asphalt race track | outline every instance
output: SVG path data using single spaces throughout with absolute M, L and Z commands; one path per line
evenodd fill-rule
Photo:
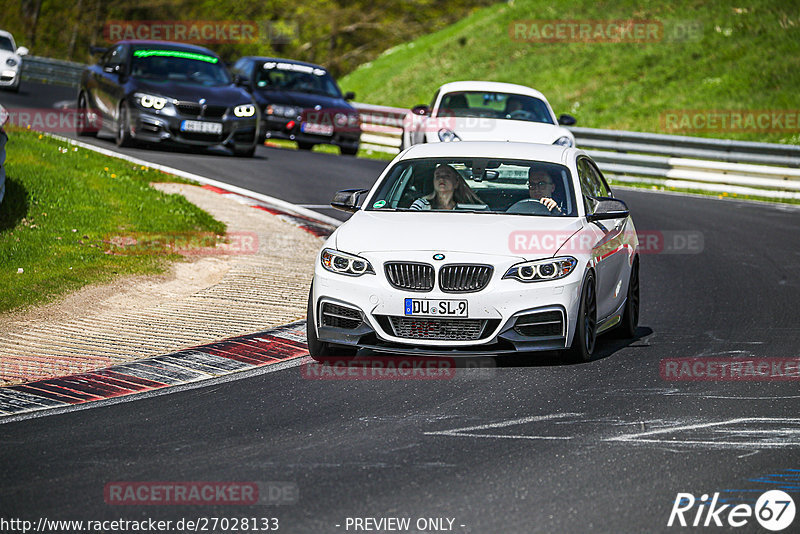
M 72 412 L 0 424 L 0 506 L 4 517 L 63 519 L 171 519 L 209 517 L 279 517 L 281 532 L 354 532 L 346 518 L 393 517 L 453 519 L 452 532 L 666 532 L 683 530 L 667 524 L 677 493 L 720 494 L 720 502 L 751 504 L 765 490 L 783 488 L 800 504 L 800 393 L 797 380 L 771 374 L 761 380 L 675 380 L 665 359 L 797 359 L 800 342 L 800 211 L 794 208 L 622 190 L 617 194 L 629 204 L 639 231 L 660 231 L 662 235 L 703 237 L 690 254 L 651 253 L 641 256 L 642 310 L 637 340 L 600 339 L 600 359 L 584 365 L 562 365 L 551 355 L 538 355 L 471 363 L 447 380 L 313 380 L 294 363 L 230 381 Z M 352 158 L 261 147 L 255 159 L 157 150 L 124 150 L 131 154 L 304 205 L 326 204 L 337 188 L 369 186 L 385 163 Z M 104 502 L 105 484 L 123 481 L 232 481 L 292 484 L 298 491 L 296 502 L 281 505 L 117 506 Z M 41 108 L 65 97 L 51 89 L 27 85 L 13 103 L 0 93 L 0 104 Z M 760 525 L 752 518 L 741 532 L 756 532 Z M 111 149 L 110 139 L 95 142 Z M 694 521 L 697 506 L 685 516 Z

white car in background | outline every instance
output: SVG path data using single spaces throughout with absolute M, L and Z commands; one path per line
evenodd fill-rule
M 384 171 L 371 190 L 344 190 L 336 194 L 331 205 L 354 214 L 327 239 L 318 257 L 308 303 L 307 334 L 309 353 L 315 359 L 353 355 L 360 349 L 407 355 L 499 355 L 520 352 L 562 350 L 574 361 L 586 361 L 594 354 L 596 335 L 614 328 L 632 338 L 637 327 L 639 310 L 638 239 L 626 204 L 614 197 L 600 170 L 586 153 L 575 148 L 511 142 L 462 142 L 419 145 L 402 152 Z M 449 200 L 440 199 L 448 190 L 453 193 Z M 358 207 L 359 197 L 367 193 L 362 207 Z
M 414 107 L 404 123 L 403 148 L 418 144 L 459 141 L 510 141 L 560 145 L 568 147 L 575 147 L 574 135 L 564 127 L 575 124 L 576 118 L 563 113 L 558 119 L 544 95 L 535 89 L 520 85 L 496 82 L 476 81 L 461 81 L 442 85 L 435 94 L 430 106 L 421 105 Z
M 27 55 L 29 50 L 24 47 L 17 47 L 12 34 L 6 31 L 0 30 L 0 88 L 10 90 L 15 92 L 19 90 L 22 61 L 22 56 Z

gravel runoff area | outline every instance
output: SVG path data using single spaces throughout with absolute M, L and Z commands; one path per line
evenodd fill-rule
M 0 315 L 0 386 L 78 373 L 172 352 L 228 337 L 259 331 L 305 318 L 307 299 L 314 263 L 323 240 L 292 223 L 291 219 L 260 209 L 243 197 L 222 194 L 197 186 L 170 183 L 153 185 L 165 192 L 183 194 L 187 199 L 227 224 L 231 245 L 227 254 L 198 255 L 186 261 L 174 262 L 167 275 L 127 277 L 106 285 L 87 287 L 55 303 L 21 312 Z

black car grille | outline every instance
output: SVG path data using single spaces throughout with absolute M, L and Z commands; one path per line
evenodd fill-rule
M 362 321 L 361 315 L 358 310 L 329 302 L 324 302 L 322 306 L 321 316 L 322 320 L 322 326 L 327 326 L 348 329 L 354 329 L 361 325 Z
M 199 117 L 221 119 L 225 114 L 227 110 L 227 106 L 220 106 L 206 105 L 204 110 L 204 106 L 195 102 L 177 102 L 176 107 L 181 114 L 190 117 Z
M 434 286 L 434 270 L 431 265 L 422 263 L 402 262 L 390 262 L 385 264 L 385 273 L 390 284 L 395 288 L 421 292 L 431 291 Z
M 396 337 L 410 339 L 460 341 L 472 341 L 479 340 L 487 321 L 482 319 L 450 319 L 428 318 L 414 318 L 390 316 L 391 325 Z
M 446 265 L 441 268 L 439 274 L 439 287 L 444 292 L 457 292 L 462 293 L 479 291 L 486 287 L 490 280 L 493 272 L 493 267 L 488 265 L 475 265 L 465 264 L 463 265 Z
M 216 141 L 222 142 L 223 138 L 223 134 L 204 133 L 194 132 L 180 132 L 179 134 L 180 138 L 191 141 L 207 142 L 211 142 Z
M 514 329 L 517 333 L 523 336 L 534 337 L 562 337 L 564 334 L 564 321 L 563 314 L 559 311 L 554 310 L 534 313 L 523 315 L 517 318 Z

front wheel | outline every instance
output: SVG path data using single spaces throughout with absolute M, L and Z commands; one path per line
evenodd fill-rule
M 597 333 L 597 322 L 596 291 L 594 277 L 591 271 L 587 276 L 584 283 L 577 319 L 576 329 L 574 334 L 571 348 L 566 352 L 566 356 L 569 361 L 577 363 L 589 361 L 592 357 L 595 348 Z
M 639 260 L 638 255 L 634 260 L 631 270 L 626 302 L 621 322 L 617 329 L 618 334 L 622 337 L 629 338 L 634 338 L 638 324 L 640 305 L 639 272 Z
M 125 104 L 121 103 L 119 109 L 116 134 L 115 139 L 116 145 L 119 147 L 128 147 L 133 146 L 134 142 L 130 126 L 129 108 Z
M 96 128 L 89 124 L 90 118 L 90 112 L 86 100 L 86 94 L 82 92 L 78 97 L 77 108 L 78 115 L 76 118 L 78 122 L 76 130 L 79 136 L 96 136 L 97 132 Z
M 354 146 L 340 146 L 340 150 L 342 155 L 356 156 L 358 152 L 359 148 L 359 144 Z

